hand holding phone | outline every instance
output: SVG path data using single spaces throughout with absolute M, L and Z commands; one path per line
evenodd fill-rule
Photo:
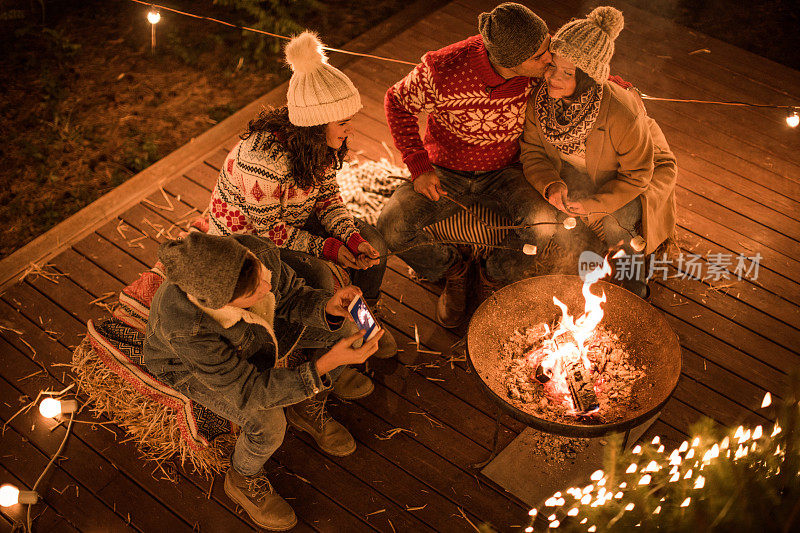
M 348 307 L 348 312 L 353 319 L 357 327 L 364 332 L 364 343 L 373 338 L 381 329 L 377 321 L 361 295 L 360 294 L 353 299 Z

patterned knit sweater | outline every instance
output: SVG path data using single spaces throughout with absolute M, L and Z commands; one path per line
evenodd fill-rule
M 287 155 L 273 134 L 260 131 L 241 141 L 231 150 L 224 163 L 211 197 L 209 220 L 209 234 L 226 235 L 237 233 L 254 234 L 270 238 L 277 246 L 303 252 L 336 261 L 340 247 L 344 242 L 356 256 L 358 244 L 365 241 L 357 231 L 353 217 L 342 201 L 335 172 L 328 172 L 319 185 L 303 189 L 297 185 L 289 169 Z M 301 229 L 313 211 L 332 237 L 325 238 Z
M 501 169 L 517 161 L 519 153 L 519 138 L 523 130 L 527 100 L 538 80 L 526 77 L 505 79 L 496 72 L 489 61 L 482 38 L 478 35 L 424 55 L 421 62 L 405 77 L 388 90 L 385 99 L 386 117 L 395 143 L 414 179 L 423 172 L 433 170 L 432 163 L 449 169 L 468 171 L 487 171 Z M 426 132 L 424 142 L 420 137 L 416 115 L 422 112 L 428 113 Z

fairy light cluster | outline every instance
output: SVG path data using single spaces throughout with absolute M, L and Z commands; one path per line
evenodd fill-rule
M 582 487 L 570 487 L 563 492 L 557 492 L 547 499 L 541 508 L 530 509 L 530 525 L 523 530 L 527 533 L 534 533 L 536 516 L 547 514 L 547 530 L 557 529 L 565 520 L 577 520 L 584 509 L 603 506 L 614 500 L 624 500 L 626 494 L 644 486 L 652 486 L 655 492 L 673 483 L 683 483 L 686 490 L 680 491 L 681 497 L 671 502 L 667 496 L 662 497 L 650 514 L 658 515 L 671 505 L 680 508 L 689 507 L 695 500 L 702 497 L 702 491 L 706 486 L 707 480 L 702 471 L 716 461 L 738 461 L 756 450 L 767 450 L 774 444 L 775 448 L 772 454 L 782 461 L 786 451 L 770 440 L 782 432 L 779 422 L 775 422 L 768 438 L 761 425 L 751 428 L 738 427 L 732 437 L 726 436 L 718 442 L 704 442 L 699 436 L 690 441 L 685 441 L 668 455 L 658 436 L 654 437 L 650 444 L 657 454 L 664 456 L 661 460 L 636 461 L 643 451 L 642 445 L 636 445 L 631 451 L 633 459 L 629 465 L 620 469 L 621 473 L 613 480 L 604 470 L 597 470 L 590 477 L 590 483 Z M 589 524 L 589 518 L 585 517 L 577 521 L 590 533 L 605 529 L 608 524 Z M 632 502 L 622 507 L 619 516 L 636 508 L 636 504 Z M 766 393 L 761 408 L 771 405 L 771 395 Z M 766 475 L 773 476 L 779 473 L 780 467 L 769 471 Z

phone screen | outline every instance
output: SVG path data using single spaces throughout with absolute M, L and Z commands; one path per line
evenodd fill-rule
M 359 329 L 364 330 L 364 341 L 368 340 L 370 338 L 377 327 L 377 322 L 364 301 L 362 297 L 359 296 L 353 303 L 350 308 L 349 311 L 356 324 Z

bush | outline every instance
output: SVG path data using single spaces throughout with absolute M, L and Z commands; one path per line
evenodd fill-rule
M 215 4 L 232 7 L 244 15 L 243 25 L 248 27 L 282 35 L 289 35 L 299 33 L 305 29 L 301 22 L 314 12 L 318 12 L 324 9 L 324 5 L 316 0 L 215 0 Z M 268 59 L 271 54 L 279 53 L 284 42 L 268 36 L 242 30 L 243 46 L 257 65 L 262 66 Z

